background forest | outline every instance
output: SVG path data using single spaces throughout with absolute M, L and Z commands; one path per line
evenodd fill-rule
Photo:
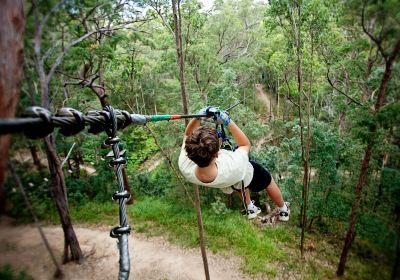
M 82 112 L 97 109 L 108 103 L 116 108 L 147 115 L 194 113 L 207 104 L 226 108 L 242 100 L 229 114 L 252 141 L 251 156 L 270 170 L 291 205 L 292 216 L 289 223 L 260 227 L 241 216 L 239 199 L 211 189 L 199 188 L 207 250 L 235 255 L 244 259 L 240 270 L 252 276 L 283 279 L 331 279 L 344 274 L 345 279 L 400 279 L 399 263 L 400 247 L 400 105 L 399 100 L 400 90 L 400 2 L 395 0 L 377 1 L 272 0 L 263 2 L 248 0 L 216 0 L 209 10 L 196 0 L 178 2 L 161 0 L 115 1 L 60 1 L 28 1 L 25 6 L 24 73 L 17 116 L 28 106 L 37 105 L 55 112 L 63 107 L 72 107 Z M 108 167 L 107 149 L 102 149 L 105 133 L 93 135 L 87 131 L 65 138 L 57 130 L 44 140 L 29 140 L 21 134 L 13 136 L 10 157 L 40 220 L 59 223 L 57 208 L 61 204 L 71 215 L 72 224 L 117 224 L 117 205 L 109 201 L 116 188 L 114 172 Z M 173 242 L 191 247 L 199 245 L 195 214 L 193 209 L 194 187 L 182 182 L 176 166 L 185 124 L 183 120 L 128 127 L 119 133 L 127 161 L 125 171 L 135 202 L 128 206 L 129 219 L 134 231 L 166 236 Z M 5 187 L 7 200 L 5 212 L 23 222 L 32 220 L 12 179 L 9 175 Z M 269 201 L 263 192 L 257 199 L 263 205 Z M 72 248 L 71 260 L 83 257 Z M 57 199 L 63 189 L 66 193 L 64 200 Z

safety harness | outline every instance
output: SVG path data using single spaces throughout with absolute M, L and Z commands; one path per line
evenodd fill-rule
M 226 134 L 225 132 L 224 125 L 222 124 L 216 124 L 216 128 L 218 135 L 219 139 L 221 139 L 221 143 L 220 148 L 223 149 L 229 150 L 233 152 L 238 148 L 234 145 L 233 145 L 230 139 Z M 244 184 L 244 180 L 241 180 L 241 189 L 236 189 L 232 184 L 231 187 L 234 191 L 241 192 L 242 196 L 242 201 L 244 208 L 247 214 L 248 208 L 247 210 L 246 196 Z M 216 116 L 213 117 L 216 119 Z M 220 112 L 216 113 L 217 114 Z

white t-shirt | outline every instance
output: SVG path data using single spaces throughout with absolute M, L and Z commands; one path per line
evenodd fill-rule
M 190 182 L 199 185 L 220 189 L 225 193 L 229 194 L 233 192 L 232 185 L 236 189 L 241 190 L 241 181 L 243 180 L 245 188 L 249 185 L 252 179 L 254 171 L 253 166 L 249 163 L 248 152 L 242 149 L 236 149 L 234 152 L 223 149 L 220 150 L 216 159 L 216 164 L 218 169 L 216 177 L 213 182 L 207 183 L 202 182 L 195 176 L 195 169 L 197 166 L 193 161 L 188 158 L 185 148 L 185 143 L 183 143 L 178 162 L 180 171 L 185 178 Z

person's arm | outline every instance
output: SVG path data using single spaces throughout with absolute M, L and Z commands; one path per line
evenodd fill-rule
M 191 120 L 187 126 L 185 130 L 184 137 L 190 136 L 194 130 L 200 126 L 200 120 L 194 118 L 194 119 Z
M 195 118 L 191 120 L 185 130 L 184 137 L 184 139 L 192 134 L 193 131 L 200 126 L 200 118 Z M 208 111 L 211 107 L 212 106 L 207 106 L 209 107 L 205 107 L 199 110 L 198 115 L 207 115 L 209 114 Z
M 224 111 L 220 111 L 217 117 L 217 123 L 222 124 L 223 124 L 228 128 L 240 149 L 242 149 L 249 153 L 251 146 L 251 145 L 250 141 L 240 128 L 232 121 L 228 114 Z
M 248 138 L 238 126 L 232 121 L 227 126 L 232 135 L 235 140 L 237 145 L 238 145 L 238 148 L 242 149 L 248 152 L 250 151 L 251 145 L 251 144 Z

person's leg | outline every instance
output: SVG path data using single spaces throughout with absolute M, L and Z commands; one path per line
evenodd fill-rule
M 284 221 L 289 221 L 290 210 L 288 207 L 290 203 L 284 202 L 284 200 L 281 191 L 269 172 L 266 169 L 256 162 L 250 161 L 254 169 L 253 177 L 248 187 L 251 191 L 255 192 L 259 192 L 265 189 L 268 195 L 279 208 L 279 220 Z
M 290 213 L 289 204 L 288 202 L 284 202 L 282 194 L 278 186 L 274 180 L 272 178 L 271 182 L 266 189 L 266 191 L 269 196 L 273 201 L 279 208 L 279 220 L 285 222 L 289 221 L 289 217 Z
M 281 208 L 282 207 L 284 206 L 284 202 L 282 194 L 278 186 L 274 180 L 273 177 L 269 185 L 267 186 L 266 191 L 268 195 L 277 206 Z

